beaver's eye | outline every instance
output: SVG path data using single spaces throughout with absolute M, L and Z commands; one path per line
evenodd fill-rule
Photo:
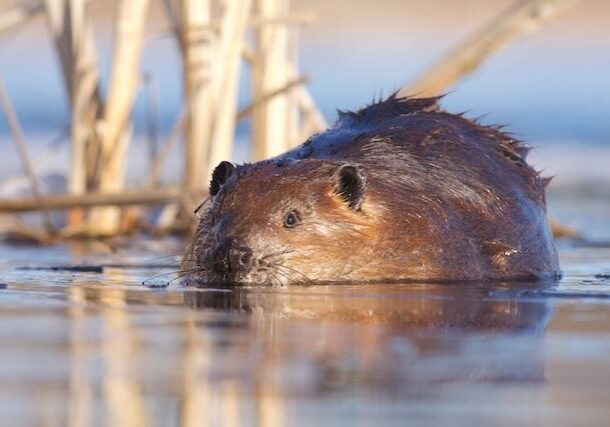
M 300 220 L 299 216 L 297 212 L 293 210 L 292 212 L 287 213 L 284 219 L 284 226 L 288 228 L 292 228 L 296 226 L 299 222 Z

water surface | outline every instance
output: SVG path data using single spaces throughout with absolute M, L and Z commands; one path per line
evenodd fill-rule
M 0 410 L 3 425 L 103 425 L 114 426 L 185 425 L 404 425 L 406 420 L 415 425 L 606 425 L 610 412 L 610 248 L 603 241 L 559 244 L 564 278 L 557 283 L 504 283 L 363 285 L 272 288 L 206 289 L 185 288 L 174 281 L 162 288 L 174 276 L 175 258 L 159 256 L 178 252 L 181 245 L 141 239 L 114 254 L 101 254 L 99 247 L 80 244 L 49 248 L 0 246 L 0 350 Z M 62 265 L 102 266 L 102 272 L 47 270 Z M 28 265 L 39 269 L 17 269 Z

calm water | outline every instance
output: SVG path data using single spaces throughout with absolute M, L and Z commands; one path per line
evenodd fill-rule
M 138 240 L 113 255 L 103 254 L 104 246 L 78 245 L 52 248 L 0 247 L 0 311 L 0 412 L 3 425 L 37 426 L 260 425 L 379 425 L 408 423 L 415 425 L 608 425 L 610 404 L 610 246 L 602 239 L 592 243 L 560 243 L 563 279 L 557 284 L 508 283 L 453 285 L 364 285 L 222 290 L 185 288 L 174 282 L 164 289 L 150 286 L 167 284 L 175 268 L 174 259 L 158 257 L 179 251 L 180 243 Z M 73 272 L 44 270 L 22 270 L 17 267 L 55 267 L 67 264 L 104 265 L 103 272 Z M 586 224 L 587 211 L 599 216 L 591 230 L 597 234 L 610 231 L 610 216 L 582 207 L 580 217 Z M 573 202 L 555 208 L 562 220 L 571 219 Z

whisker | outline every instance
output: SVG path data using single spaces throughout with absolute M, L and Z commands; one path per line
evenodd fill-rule
M 160 256 L 148 258 L 143 259 L 142 261 L 147 262 L 160 260 L 164 258 L 168 258 L 181 257 L 185 255 L 185 253 L 183 252 L 181 253 L 175 254 L 171 254 Z
M 276 269 L 283 268 L 292 272 L 296 273 L 296 274 L 301 276 L 305 279 L 308 284 L 313 284 L 313 281 L 306 275 L 298 270 L 295 269 L 284 265 L 278 264 L 273 265 Z M 291 276 L 287 278 L 291 279 Z
M 281 272 L 283 271 L 277 270 L 273 273 L 276 274 L 278 274 L 288 280 L 288 283 L 293 282 L 293 280 L 291 276 L 286 273 Z M 280 283 L 281 287 L 282 286 L 284 285 Z M 278 281 L 279 283 L 279 280 Z
M 268 275 L 270 275 L 271 279 L 271 284 L 274 286 L 279 286 L 279 287 L 283 286 L 281 281 L 274 272 L 270 271 L 267 271 Z M 272 283 L 274 279 L 276 283 Z
M 179 270 L 166 273 L 159 274 L 148 278 L 143 281 L 142 284 L 146 285 L 146 281 L 147 282 L 163 277 L 173 275 L 181 275 L 183 276 L 187 274 L 200 272 L 201 273 L 206 271 L 199 268 L 194 268 L 196 269 L 183 270 Z
M 295 251 L 293 250 L 285 250 L 279 252 L 268 254 L 264 256 L 259 260 L 263 262 L 266 261 L 275 257 L 278 257 L 289 254 L 290 253 Z
M 275 285 L 274 280 L 276 280 L 278 284 L 281 284 L 279 280 L 272 270 L 271 270 L 266 266 L 264 266 L 259 269 L 260 274 L 261 273 L 266 273 L 269 277 L 269 283 L 270 281 L 271 285 Z
M 187 272 L 175 275 L 177 276 L 170 280 L 169 279 L 168 285 L 174 282 L 175 281 L 183 278 L 186 277 L 192 273 L 192 270 L 191 272 Z

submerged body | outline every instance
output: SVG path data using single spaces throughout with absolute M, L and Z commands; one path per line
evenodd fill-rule
M 202 218 L 183 262 L 183 272 L 205 283 L 284 284 L 299 282 L 358 281 L 532 279 L 553 276 L 558 273 L 558 261 L 546 215 L 544 189 L 547 182 L 525 162 L 527 147 L 495 127 L 487 127 L 439 109 L 436 98 L 416 99 L 392 97 L 356 112 L 342 113 L 334 127 L 281 156 L 256 163 L 236 166 L 224 161 L 216 168 L 210 186 L 210 197 L 203 207 Z

